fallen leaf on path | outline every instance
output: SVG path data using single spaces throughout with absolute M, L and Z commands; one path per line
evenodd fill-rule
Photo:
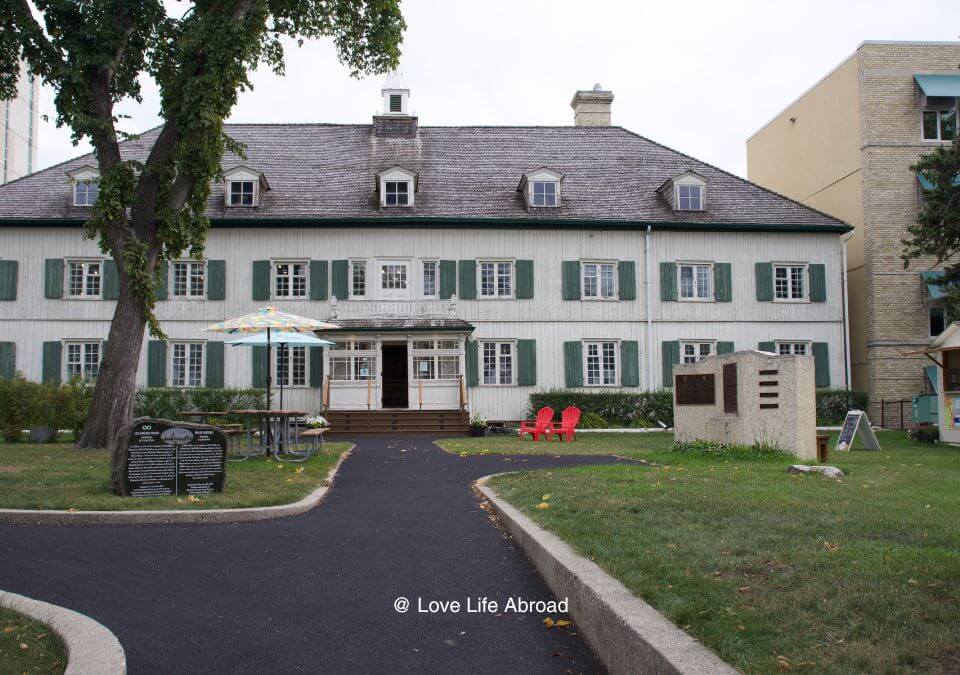
M 538 504 L 536 508 L 542 510 L 549 509 L 550 507 L 549 503 L 545 502 L 542 502 Z
M 547 617 L 543 619 L 543 623 L 549 628 L 553 627 L 555 623 L 553 619 L 551 617 Z
M 557 620 L 555 625 L 558 627 L 563 627 L 571 625 L 572 622 L 565 620 L 560 619 L 562 620 Z

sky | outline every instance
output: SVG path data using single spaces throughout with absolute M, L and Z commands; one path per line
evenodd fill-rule
M 422 125 L 566 125 L 574 123 L 570 100 L 577 89 L 591 89 L 596 82 L 614 92 L 613 123 L 739 175 L 747 176 L 745 140 L 867 40 L 960 40 L 960 4 L 953 0 L 899 0 L 704 1 L 592 0 L 488 0 L 479 3 L 460 0 L 403 0 L 401 7 L 408 25 L 399 69 L 411 91 L 410 106 Z M 288 46 L 286 76 L 278 77 L 266 68 L 253 74 L 254 90 L 242 94 L 229 122 L 321 122 L 368 123 L 381 106 L 382 75 L 352 79 L 327 40 Z M 88 145 L 72 146 L 68 129 L 55 127 L 52 89 L 43 89 L 40 112 L 49 116 L 39 127 L 39 168 L 88 152 Z M 123 103 L 117 111 L 131 116 L 120 127 L 135 132 L 158 125 L 159 98 L 153 82 L 145 82 L 143 104 Z M 172 12 L 182 13 L 187 3 L 168 0 Z

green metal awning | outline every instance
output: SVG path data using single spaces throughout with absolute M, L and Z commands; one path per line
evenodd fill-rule
M 916 74 L 915 79 L 918 85 L 926 96 L 931 97 L 960 97 L 960 74 Z
M 925 366 L 924 371 L 934 393 L 938 393 L 937 382 L 937 366 L 935 365 Z
M 946 295 L 940 285 L 940 281 L 944 275 L 944 271 L 927 271 L 920 273 L 923 281 L 926 285 L 931 298 L 931 299 L 936 300 L 942 299 Z
M 918 172 L 916 175 L 919 182 L 922 188 L 926 191 L 933 190 L 935 186 L 933 182 L 926 178 L 922 173 Z M 960 186 L 960 174 L 953 177 L 952 183 L 956 186 Z

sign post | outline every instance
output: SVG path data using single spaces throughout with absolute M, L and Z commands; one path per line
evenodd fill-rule
M 859 436 L 864 449 L 877 451 L 881 449 L 879 443 L 864 411 L 856 410 L 849 410 L 839 435 L 836 447 L 837 452 L 850 450 L 855 437 L 859 430 Z

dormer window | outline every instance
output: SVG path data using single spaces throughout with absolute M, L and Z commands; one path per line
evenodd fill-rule
M 224 206 L 234 208 L 255 207 L 259 206 L 264 192 L 268 191 L 270 187 L 264 175 L 260 172 L 245 166 L 239 166 L 224 172 L 225 185 L 224 194 Z
M 667 180 L 658 190 L 674 211 L 704 211 L 706 203 L 706 193 L 707 181 L 700 175 L 692 171 L 688 171 L 678 176 Z
M 229 206 L 253 206 L 255 195 L 255 185 L 254 181 L 244 181 L 237 180 L 230 181 L 229 200 Z
M 410 185 L 409 181 L 385 181 L 385 206 L 407 206 L 409 203 Z
M 536 181 L 532 183 L 532 206 L 545 207 L 553 207 L 557 205 L 558 182 L 554 181 Z
M 71 185 L 71 199 L 73 206 L 80 207 L 91 207 L 96 203 L 99 192 L 99 180 L 100 176 L 99 172 L 95 167 L 89 166 L 83 166 L 67 172 Z
M 410 207 L 414 205 L 415 194 L 417 189 L 417 175 L 401 167 L 393 167 L 377 175 L 377 189 L 380 199 L 380 206 L 389 208 L 400 207 Z
M 530 172 L 522 176 L 518 189 L 524 196 L 527 207 L 542 208 L 552 208 L 561 206 L 561 187 L 563 175 L 544 167 Z
M 678 210 L 690 210 L 697 211 L 702 210 L 702 188 L 700 185 L 686 184 L 677 185 L 678 197 Z

